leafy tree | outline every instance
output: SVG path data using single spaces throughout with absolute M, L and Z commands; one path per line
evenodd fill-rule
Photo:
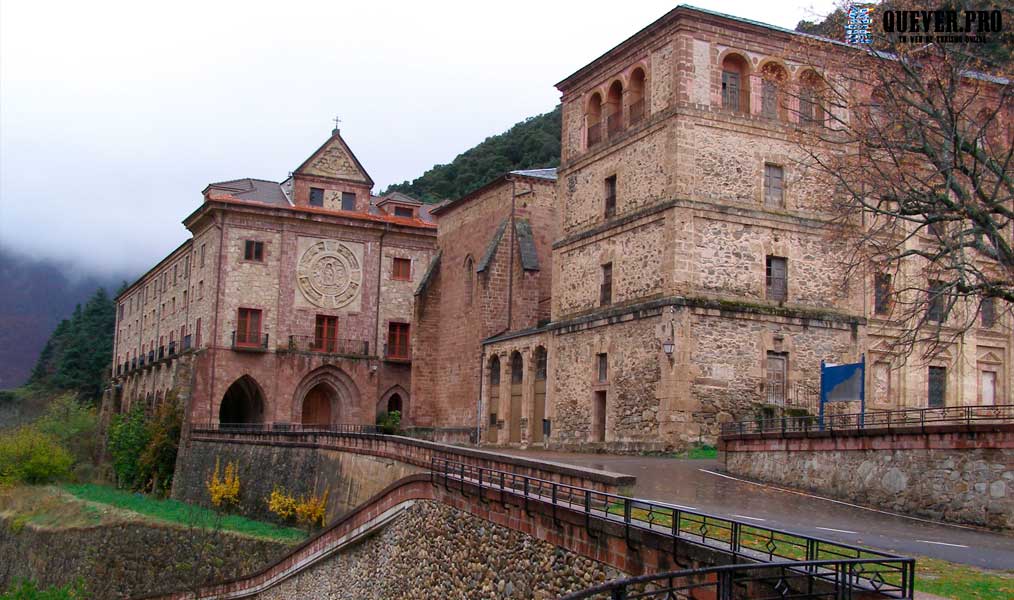
M 140 457 L 151 440 L 151 434 L 146 420 L 143 404 L 135 403 L 128 412 L 113 416 L 110 423 L 107 448 L 111 458 L 118 485 L 134 489 L 140 489 L 146 482 L 143 478 L 143 472 L 140 465 Z
M 52 437 L 31 426 L 23 426 L 13 432 L 0 436 L 0 485 L 23 483 L 33 484 L 44 483 L 64 477 L 69 473 L 74 461 L 72 456 Z
M 35 423 L 35 427 L 43 433 L 51 436 L 62 446 L 67 449 L 78 463 L 94 461 L 96 456 L 98 420 L 96 409 L 80 401 L 71 394 L 64 394 L 52 401 L 41 418 Z
M 527 119 L 515 125 L 505 133 L 487 138 L 481 143 L 458 156 L 449 164 L 435 166 L 418 178 L 388 187 L 385 193 L 398 191 L 431 203 L 463 196 L 510 170 L 556 167 L 559 163 L 561 144 L 561 109 L 558 105 L 553 111 Z
M 171 487 L 183 422 L 183 409 L 171 393 L 165 402 L 160 406 L 149 426 L 149 441 L 139 456 L 138 465 L 141 478 L 146 482 L 145 487 L 150 487 L 152 492 L 166 496 Z

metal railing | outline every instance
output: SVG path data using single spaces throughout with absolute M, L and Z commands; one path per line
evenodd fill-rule
M 194 432 L 258 433 L 287 432 L 297 433 L 304 432 L 343 435 L 348 434 L 380 434 L 380 429 L 374 425 L 350 424 L 312 424 L 274 422 L 270 423 L 217 423 L 205 424 L 194 428 Z
M 617 111 L 607 116 L 607 126 L 608 134 L 612 135 L 622 130 L 623 126 L 622 112 Z
M 639 122 L 643 119 L 644 115 L 645 103 L 643 97 L 642 99 L 631 103 L 629 109 L 630 124 L 633 125 Z
M 1014 405 L 977 405 L 936 408 L 902 409 L 857 413 L 825 415 L 822 424 L 818 416 L 779 417 L 722 424 L 721 435 L 727 437 L 753 434 L 792 433 L 804 433 L 822 431 L 853 431 L 886 430 L 917 427 L 922 428 L 928 425 L 969 425 L 979 423 L 1005 423 L 1014 422 Z
M 587 146 L 591 147 L 601 142 L 602 140 L 602 126 L 601 122 L 599 122 L 587 126 Z
M 585 527 L 591 537 L 601 535 L 592 524 L 614 523 L 623 527 L 625 539 L 630 543 L 632 531 L 648 531 L 672 539 L 675 547 L 675 540 L 731 554 L 734 560 L 749 560 L 767 563 L 783 561 L 831 561 L 868 560 L 882 565 L 883 577 L 911 592 L 912 574 L 907 566 L 910 560 L 900 556 L 782 530 L 767 527 L 653 501 L 644 500 L 532 477 L 516 473 L 495 470 L 435 457 L 431 460 L 431 482 L 437 486 L 441 480 L 448 490 L 457 483 L 464 494 L 465 483 L 499 494 L 501 503 L 506 505 L 506 494 L 523 497 L 527 509 L 531 500 L 547 503 L 552 507 L 555 521 L 558 506 L 582 513 Z
M 187 334 L 183 339 L 182 344 L 182 351 L 186 351 L 191 348 L 192 338 L 191 334 Z
M 614 600 L 636 599 L 713 598 L 723 600 L 781 600 L 785 598 L 844 600 L 854 598 L 913 598 L 914 558 L 891 559 L 864 559 L 792 562 L 759 564 L 738 564 L 646 575 L 615 580 L 563 596 L 560 600 L 606 599 Z
M 260 351 L 267 351 L 269 342 L 269 334 L 266 333 L 255 337 L 251 339 L 238 340 L 237 331 L 232 330 L 232 350 Z
M 360 340 L 325 338 L 318 338 L 314 336 L 305 336 L 289 335 L 289 350 L 360 356 L 369 356 L 369 341 Z

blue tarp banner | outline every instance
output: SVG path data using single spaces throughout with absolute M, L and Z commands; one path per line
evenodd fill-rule
M 860 427 L 865 413 L 865 355 L 860 362 L 856 363 L 839 365 L 828 365 L 822 361 L 821 366 L 820 391 L 820 428 L 824 428 L 824 405 L 829 402 L 860 401 Z

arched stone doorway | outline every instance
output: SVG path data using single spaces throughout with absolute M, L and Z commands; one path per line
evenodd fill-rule
M 360 415 L 360 395 L 357 387 L 350 377 L 339 368 L 328 365 L 315 370 L 304 377 L 302 382 L 297 386 L 293 396 L 291 416 L 292 422 L 307 425 L 324 425 L 361 423 L 364 415 Z
M 237 380 L 229 387 L 224 396 L 219 411 L 219 423 L 227 425 L 236 424 L 262 423 L 264 419 L 264 398 L 259 385 L 250 376 L 246 375 Z
M 522 411 L 524 361 L 520 353 L 516 351 L 511 355 L 511 381 L 509 415 L 509 443 L 520 443 L 522 429 L 521 425 Z
M 394 393 L 388 400 L 387 405 L 387 412 L 390 413 L 396 411 L 400 413 L 402 412 L 402 398 L 398 393 Z
M 486 443 L 496 443 L 498 430 L 498 408 L 500 397 L 501 364 L 498 356 L 494 355 L 489 359 L 489 378 L 487 408 L 488 422 Z
M 547 354 L 545 348 L 538 346 L 535 351 L 534 364 L 535 374 L 533 388 L 533 407 L 531 423 L 531 440 L 537 443 L 544 442 L 543 422 L 546 417 L 546 392 L 547 370 Z
M 318 383 L 307 392 L 303 401 L 301 419 L 302 425 L 325 426 L 332 424 L 332 404 L 336 403 L 334 390 L 325 383 Z
M 401 418 L 401 422 L 403 425 L 407 423 L 410 400 L 410 395 L 401 385 L 393 385 L 379 397 L 376 407 L 376 411 L 378 418 L 382 415 L 394 411 L 399 411 Z

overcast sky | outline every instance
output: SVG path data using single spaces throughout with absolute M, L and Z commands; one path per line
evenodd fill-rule
M 68 262 L 81 269 L 138 275 L 188 237 L 180 221 L 200 204 L 202 188 L 209 182 L 248 176 L 280 181 L 329 135 L 334 115 L 340 115 L 342 134 L 376 182 L 375 194 L 390 184 L 413 178 L 524 118 L 553 109 L 559 97 L 554 84 L 670 10 L 675 3 L 647 0 L 616 3 L 537 1 L 342 1 L 146 2 L 3 0 L 0 4 L 0 245 Z M 832 0 L 695 0 L 697 6 L 791 28 L 799 20 L 824 15 L 832 9 Z

